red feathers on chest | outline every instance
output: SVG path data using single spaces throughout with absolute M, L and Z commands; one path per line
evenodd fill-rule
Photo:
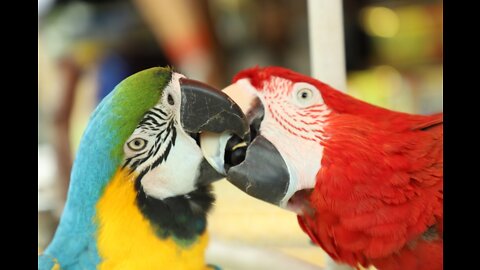
M 373 264 L 379 269 L 441 269 L 443 249 L 442 230 L 443 214 L 443 128 L 441 116 L 410 116 L 410 118 L 391 117 L 385 121 L 374 122 L 367 118 L 344 114 L 331 115 L 324 133 L 330 138 L 325 142 L 321 168 L 317 176 L 316 186 L 309 198 L 311 206 L 316 211 L 311 215 L 299 216 L 299 222 L 303 230 L 320 246 L 335 259 L 354 265 L 360 264 L 364 266 Z M 431 238 L 425 237 L 426 232 L 430 232 Z

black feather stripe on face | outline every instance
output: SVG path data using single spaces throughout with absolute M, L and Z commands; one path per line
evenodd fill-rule
M 148 151 L 144 151 L 132 157 L 126 159 L 123 167 L 129 166 L 131 172 L 137 170 L 142 164 L 155 158 L 155 160 L 149 167 L 142 169 L 148 171 L 153 169 L 159 165 L 162 162 L 166 160 L 171 149 L 172 145 L 174 145 L 176 137 L 176 130 L 174 124 L 175 122 L 172 116 L 170 116 L 160 108 L 154 107 L 146 113 L 144 117 L 139 124 L 136 129 L 143 133 L 155 138 L 153 145 Z M 163 145 L 167 145 L 165 149 L 158 157 L 159 151 Z

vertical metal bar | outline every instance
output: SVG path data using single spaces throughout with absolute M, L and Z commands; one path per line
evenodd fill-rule
M 342 0 L 308 0 L 309 39 L 310 46 L 311 72 L 312 77 L 320 80 L 342 91 L 346 91 L 346 75 L 345 52 L 343 24 L 343 9 Z

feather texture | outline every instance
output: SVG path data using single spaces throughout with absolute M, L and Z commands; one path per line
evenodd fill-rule
M 274 120 L 282 122 L 277 126 L 284 127 L 287 121 L 292 121 L 293 111 L 282 112 L 282 108 L 264 96 L 275 96 L 288 103 L 293 84 L 300 82 L 313 85 L 321 94 L 322 102 L 306 108 L 296 108 L 295 114 L 303 116 L 302 123 L 321 127 L 316 129 L 323 150 L 320 169 L 317 174 L 314 190 L 302 194 L 312 210 L 298 216 L 299 225 L 310 237 L 314 243 L 320 246 L 334 259 L 357 267 L 373 265 L 382 270 L 408 269 L 412 270 L 443 268 L 443 114 L 424 116 L 391 111 L 353 98 L 313 78 L 279 67 L 255 67 L 241 72 L 234 77 L 233 82 L 247 78 L 265 102 L 264 106 L 277 114 Z M 323 114 L 320 122 L 313 108 L 325 106 L 328 114 Z M 301 130 L 288 139 L 304 140 Z M 272 82 L 282 80 L 282 87 L 272 87 Z M 293 144 L 289 141 L 283 144 Z
M 437 124 L 429 129 L 407 129 L 402 132 L 394 132 L 384 129 L 379 129 L 375 122 L 361 119 L 357 116 L 346 114 L 339 114 L 330 116 L 326 130 L 330 139 L 324 143 L 324 155 L 321 168 L 317 176 L 317 183 L 309 199 L 312 207 L 316 210 L 313 216 L 306 215 L 298 218 L 304 229 L 321 246 L 333 257 L 353 265 L 359 263 L 365 267 L 372 262 L 378 269 L 441 269 L 442 260 L 427 260 L 433 254 L 425 250 L 435 250 L 434 257 L 441 257 L 442 252 L 443 192 L 443 138 L 443 125 Z M 438 226 L 438 238 L 425 240 L 421 237 L 432 226 Z M 412 263 L 402 267 L 403 259 Z M 426 268 L 425 260 L 429 261 Z

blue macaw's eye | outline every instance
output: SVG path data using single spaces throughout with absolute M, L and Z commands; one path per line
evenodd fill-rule
M 147 145 L 147 141 L 144 139 L 140 138 L 136 138 L 132 140 L 126 145 L 133 151 L 140 151 L 144 149 Z

